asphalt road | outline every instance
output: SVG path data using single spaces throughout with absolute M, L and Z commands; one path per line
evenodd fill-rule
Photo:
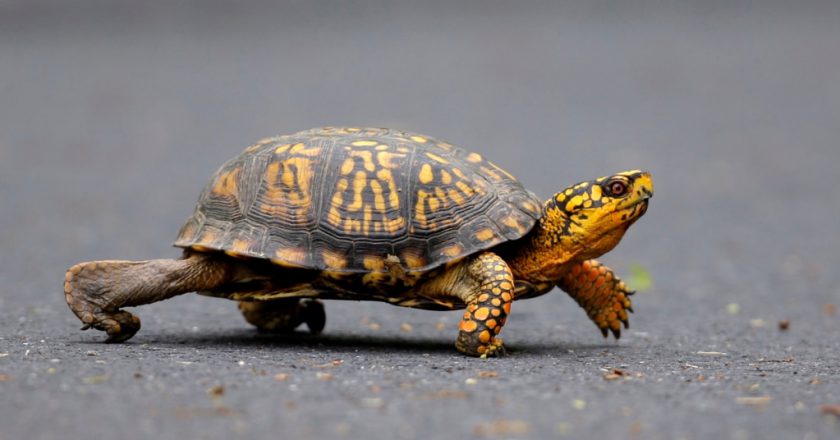
M 5 0 L 0 11 L 0 439 L 143 438 L 456 438 L 831 439 L 840 435 L 839 419 L 821 405 L 840 404 L 840 317 L 833 306 L 840 303 L 840 135 L 840 7 L 830 2 L 785 7 L 768 3 L 652 2 L 630 5 L 487 2 L 415 2 L 414 6 L 379 3 L 298 2 L 146 2 Z M 417 311 L 373 303 L 327 303 L 328 323 L 324 335 L 260 336 L 241 319 L 233 302 L 190 295 L 137 309 L 144 327 L 128 344 L 104 345 L 101 334 L 83 332 L 62 299 L 63 271 L 75 262 L 96 259 L 141 259 L 177 256 L 170 244 L 206 180 L 220 164 L 260 137 L 323 125 L 392 126 L 426 133 L 480 152 L 513 173 L 542 198 L 574 182 L 629 168 L 652 170 L 657 188 L 649 212 L 604 260 L 640 288 L 652 284 L 634 297 L 636 313 L 619 343 L 605 339 L 563 292 L 516 303 L 503 334 L 511 356 L 489 360 L 465 359 L 452 349 L 459 313 Z

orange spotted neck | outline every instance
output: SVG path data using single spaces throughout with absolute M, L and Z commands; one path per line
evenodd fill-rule
M 563 213 L 549 208 L 549 203 L 546 203 L 543 216 L 531 232 L 520 240 L 521 244 L 508 261 L 516 279 L 526 281 L 533 284 L 556 283 L 565 272 L 565 267 L 575 259 L 577 244 L 571 237 L 562 232 L 568 228 L 568 219 Z
M 620 224 L 610 228 L 596 227 L 584 218 L 571 218 L 550 199 L 544 206 L 544 215 L 530 233 L 522 239 L 521 244 L 508 260 L 516 279 L 526 281 L 535 285 L 548 283 L 555 284 L 576 264 L 602 255 L 616 246 L 628 228 L 630 224 Z

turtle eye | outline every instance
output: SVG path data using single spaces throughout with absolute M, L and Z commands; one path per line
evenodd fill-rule
M 610 182 L 609 181 L 606 187 L 607 191 L 611 196 L 615 197 L 619 197 L 624 195 L 627 191 L 628 187 L 627 183 L 621 180 L 614 180 Z

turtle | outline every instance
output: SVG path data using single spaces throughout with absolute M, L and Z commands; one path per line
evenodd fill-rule
M 383 301 L 394 305 L 432 310 L 464 310 L 454 347 L 464 355 L 486 357 L 506 354 L 500 333 L 508 318 L 513 301 L 545 295 L 556 286 L 569 294 L 584 310 L 606 338 L 610 331 L 617 340 L 627 325 L 633 291 L 597 258 L 615 247 L 630 226 L 646 212 L 653 190 L 652 174 L 639 170 L 625 171 L 572 185 L 542 202 L 508 172 L 478 154 L 422 134 L 385 128 L 323 127 L 260 140 L 223 165 L 203 189 L 193 213 L 181 228 L 174 245 L 182 249 L 181 258 L 140 261 L 107 260 L 78 263 L 67 270 L 64 285 L 65 302 L 85 326 L 106 332 L 108 342 L 125 342 L 141 328 L 139 318 L 121 308 L 152 303 L 190 292 L 236 300 L 246 321 L 265 332 L 290 332 L 305 323 L 314 334 L 322 331 L 326 321 L 322 299 Z

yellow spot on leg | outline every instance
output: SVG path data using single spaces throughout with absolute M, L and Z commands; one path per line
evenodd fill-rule
M 460 329 L 466 332 L 474 332 L 477 328 L 478 326 L 476 322 L 471 320 L 467 320 L 469 321 L 462 321 L 460 325 Z
M 490 309 L 486 307 L 481 307 L 474 313 L 474 317 L 479 321 L 483 321 L 487 319 L 490 313 Z

